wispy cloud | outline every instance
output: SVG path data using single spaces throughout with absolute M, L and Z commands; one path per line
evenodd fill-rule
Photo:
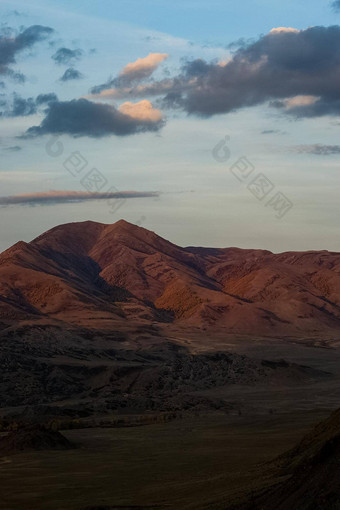
M 25 98 L 21 97 L 18 93 L 13 93 L 12 95 L 1 101 L 1 107 L 3 108 L 0 112 L 0 116 L 9 117 L 23 117 L 32 115 L 38 112 L 39 109 L 49 104 L 58 100 L 58 99 L 55 93 L 40 94 L 34 99 L 33 97 Z
M 60 47 L 51 58 L 58 64 L 60 65 L 64 65 L 64 64 L 68 65 L 80 59 L 83 53 L 84 52 L 80 49 L 75 49 L 73 50 L 68 48 L 62 47 Z
M 266 129 L 268 130 L 264 130 L 260 133 L 263 135 L 278 134 L 285 134 L 285 132 L 279 129 Z
M 340 0 L 334 0 L 331 4 L 332 7 L 335 12 L 340 12 Z
M 11 146 L 3 148 L 3 151 L 10 152 L 18 152 L 22 150 L 22 147 L 17 145 L 13 146 Z
M 162 53 L 151 53 L 144 58 L 140 58 L 133 62 L 127 64 L 116 78 L 111 79 L 106 83 L 95 87 L 90 91 L 94 94 L 98 94 L 103 90 L 114 88 L 119 88 L 117 89 L 128 87 L 150 77 L 163 61 L 168 58 L 168 54 Z
M 0 206 L 15 205 L 55 205 L 63 203 L 78 202 L 82 202 L 92 200 L 108 200 L 117 199 L 121 200 L 137 198 L 154 198 L 159 196 L 159 192 L 146 192 L 126 191 L 111 193 L 99 193 L 101 192 L 94 193 L 75 191 L 51 191 L 47 192 L 41 192 L 17 195 L 4 197 L 0 197 Z
M 65 82 L 73 80 L 78 80 L 83 78 L 84 77 L 82 73 L 75 69 L 71 67 L 66 70 L 60 79 L 60 81 Z
M 40 41 L 42 41 L 54 32 L 53 28 L 39 25 L 32 25 L 15 35 L 13 29 L 6 28 L 6 30 L 0 37 L 0 74 L 7 75 L 19 81 L 24 81 L 24 76 L 16 71 L 13 70 L 11 66 L 16 63 L 17 54 L 25 50 L 30 48 Z
M 338 155 L 340 154 L 340 145 L 330 145 L 314 144 L 309 145 L 300 145 L 292 147 L 291 148 L 292 151 L 299 154 L 310 154 L 319 156 Z

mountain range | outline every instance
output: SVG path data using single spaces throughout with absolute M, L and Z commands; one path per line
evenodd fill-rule
M 109 225 L 88 221 L 57 226 L 28 243 L 20 241 L 0 255 L 0 327 L 4 329 L 15 323 L 37 322 L 72 324 L 77 326 L 110 329 L 124 323 L 174 323 L 179 326 L 222 329 L 230 333 L 267 336 L 278 335 L 332 337 L 340 335 L 340 253 L 325 251 L 291 252 L 276 254 L 266 250 L 233 248 L 179 247 L 148 230 L 121 220 Z

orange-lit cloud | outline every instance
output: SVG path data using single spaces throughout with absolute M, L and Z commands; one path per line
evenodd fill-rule
M 302 106 L 309 106 L 314 104 L 321 98 L 316 96 L 308 95 L 299 95 L 294 97 L 286 99 L 283 101 L 286 108 L 290 109 Z
M 271 29 L 269 33 L 272 34 L 276 34 L 281 32 L 284 33 L 298 33 L 299 31 L 300 30 L 290 27 L 277 27 L 272 29 Z
M 113 99 L 117 100 L 126 98 L 131 97 L 136 97 L 134 98 L 149 96 L 156 96 L 169 91 L 173 90 L 174 83 L 172 79 L 164 79 L 157 82 L 152 83 L 141 84 L 133 86 L 108 88 L 97 93 L 94 93 L 88 96 L 85 96 L 85 98 L 99 100 L 97 99 L 108 100 Z
M 151 102 L 147 100 L 142 100 L 136 103 L 130 102 L 126 102 L 119 106 L 119 111 L 122 113 L 131 117 L 137 120 L 144 121 L 159 122 L 162 118 L 162 114 L 160 110 L 154 108 Z
M 124 67 L 119 76 L 130 81 L 134 81 L 143 79 L 149 77 L 166 58 L 168 58 L 168 54 L 164 53 L 151 53 L 146 57 L 137 59 L 135 62 L 129 63 Z

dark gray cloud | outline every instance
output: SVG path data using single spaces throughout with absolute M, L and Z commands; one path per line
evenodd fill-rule
M 58 98 L 56 94 L 54 93 L 49 93 L 45 94 L 39 94 L 36 99 L 36 103 L 37 105 L 48 104 L 51 102 L 56 101 L 58 101 Z
M 334 11 L 336 12 L 340 12 L 340 0 L 334 0 L 331 5 Z
M 36 113 L 37 111 L 36 101 L 32 98 L 25 99 L 16 94 L 15 93 L 10 113 L 9 111 L 8 116 L 16 117 L 21 116 L 28 116 Z
M 80 59 L 83 53 L 81 49 L 74 49 L 74 50 L 64 47 L 60 47 L 56 52 L 52 57 L 52 58 L 57 64 L 62 65 L 68 65 Z
M 7 104 L 6 94 L 2 94 L 1 92 L 0 97 L 0 108 L 5 108 Z M 1 117 L 3 114 L 2 110 L 0 113 Z
M 23 81 L 24 78 L 22 74 L 14 71 L 10 66 L 16 63 L 16 58 L 19 53 L 30 48 L 40 41 L 44 40 L 53 32 L 52 28 L 39 25 L 33 25 L 23 30 L 18 35 L 13 35 L 13 31 L 10 29 L 6 30 L 0 37 L 0 74 L 7 75 L 19 81 Z
M 41 192 L 4 197 L 0 197 L 0 206 L 17 205 L 55 205 L 65 203 L 82 202 L 92 200 L 109 200 L 111 204 L 112 199 L 116 199 L 121 200 L 137 198 L 152 198 L 159 197 L 160 193 L 158 192 L 137 192 L 133 191 L 111 192 L 99 192 L 95 193 L 78 191 L 51 191 L 47 192 Z
M 340 26 L 327 27 L 315 26 L 301 31 L 290 29 L 275 29 L 255 42 L 239 48 L 228 63 L 207 62 L 201 59 L 185 62 L 179 75 L 172 79 L 151 82 L 144 86 L 112 89 L 112 97 L 134 97 L 142 93 L 162 96 L 163 104 L 168 108 L 181 108 L 188 113 L 203 116 L 232 112 L 241 108 L 254 106 L 270 102 L 273 107 L 281 108 L 283 112 L 298 117 L 310 117 L 340 114 Z M 99 87 L 91 91 L 96 94 L 101 92 L 108 97 L 111 92 Z M 109 88 L 116 83 L 111 83 Z
M 91 102 L 86 99 L 76 99 L 76 100 L 61 102 L 53 102 L 49 104 L 46 116 L 40 126 L 31 127 L 26 133 L 26 137 L 48 134 L 68 134 L 75 137 L 83 136 L 96 137 L 100 137 L 112 135 L 122 136 L 149 131 L 157 131 L 163 126 L 164 122 L 162 119 L 157 119 L 136 117 L 123 113 L 111 105 Z
M 83 78 L 83 75 L 77 70 L 73 68 L 68 68 L 60 79 L 60 81 L 66 82 L 67 81 L 74 80 L 78 80 Z
M 16 93 L 13 93 L 10 99 L 3 95 L 0 96 L 0 107 L 4 109 L 0 112 L 0 116 L 5 117 L 12 117 L 27 116 L 32 115 L 38 112 L 39 107 L 43 106 L 55 101 L 58 101 L 56 94 L 52 93 L 38 95 L 35 99 L 31 97 L 29 98 L 24 98 Z
M 300 145 L 292 147 L 291 150 L 299 154 L 310 154 L 319 156 L 338 155 L 340 154 L 340 145 L 331 145 L 315 144 L 310 145 Z
M 1 98 L 0 103 L 0 108 L 3 108 L 0 112 L 0 117 L 11 117 L 26 116 L 34 114 L 37 112 L 37 106 L 35 100 L 32 98 L 23 98 L 15 93 L 11 95 L 11 99 L 8 99 L 4 94 Z
M 224 66 L 211 64 L 198 60 L 187 63 L 184 69 L 184 80 L 193 80 L 193 86 L 184 99 L 184 107 L 188 112 L 204 115 L 211 115 L 215 113 L 227 113 L 246 106 L 254 106 L 272 100 L 290 98 L 297 96 L 314 96 L 321 99 L 312 104 L 303 104 L 302 108 L 290 109 L 289 113 L 305 116 L 316 116 L 339 112 L 340 88 L 340 27 L 314 27 L 298 32 L 279 31 L 268 34 L 246 48 L 242 48 L 236 52 L 231 62 Z

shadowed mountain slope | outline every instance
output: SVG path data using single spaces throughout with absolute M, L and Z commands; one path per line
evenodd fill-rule
M 251 510 L 255 509 L 268 510 L 274 508 L 278 510 L 289 510 L 293 509 L 306 510 L 337 510 L 340 506 L 340 409 L 333 413 L 329 419 L 316 426 L 296 447 L 280 457 L 278 461 L 281 466 L 278 473 L 280 478 L 288 474 L 287 480 L 278 483 L 268 490 L 253 494 L 249 502 L 231 508 L 235 510 Z

